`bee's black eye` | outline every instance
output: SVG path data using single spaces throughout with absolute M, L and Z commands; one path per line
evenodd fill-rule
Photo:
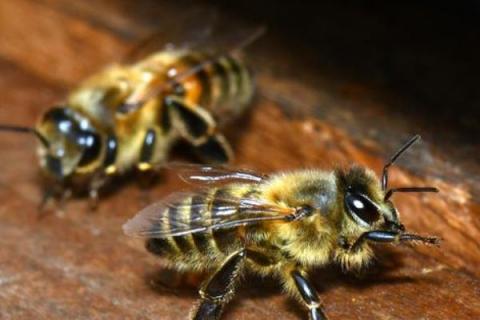
M 345 197 L 345 205 L 349 213 L 355 221 L 364 226 L 368 226 L 376 221 L 380 218 L 380 214 L 378 208 L 374 205 L 370 199 L 363 195 L 354 193 L 347 193 Z
M 79 145 L 85 148 L 84 149 L 82 157 L 79 163 L 79 166 L 85 166 L 89 164 L 96 159 L 99 155 L 101 148 L 101 140 L 97 134 L 90 132 L 86 132 L 81 134 L 81 135 L 77 140 Z

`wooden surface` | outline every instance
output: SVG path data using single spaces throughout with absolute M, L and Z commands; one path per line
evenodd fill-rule
M 437 235 L 445 239 L 440 247 L 379 247 L 377 263 L 361 278 L 343 274 L 335 267 L 319 270 L 312 277 L 324 300 L 327 314 L 334 319 L 480 319 L 480 211 L 478 94 L 471 70 L 479 63 L 467 58 L 478 53 L 478 27 L 470 16 L 452 9 L 452 18 L 443 21 L 444 13 L 424 7 L 368 7 L 324 5 L 316 20 L 295 38 L 301 23 L 289 27 L 278 22 L 285 12 L 298 13 L 298 8 L 278 8 L 277 19 L 266 20 L 273 25 L 268 35 L 249 50 L 248 55 L 257 71 L 261 95 L 255 102 L 249 115 L 241 119 L 241 130 L 232 129 L 229 134 L 237 153 L 236 165 L 267 172 L 305 166 L 327 168 L 356 162 L 380 171 L 384 159 L 413 133 L 421 133 L 426 141 L 407 154 L 391 172 L 391 185 L 434 185 L 442 189 L 439 195 L 395 195 L 395 200 L 407 228 L 418 233 Z M 0 142 L 0 319 L 185 319 L 196 298 L 195 288 L 185 285 L 169 290 L 154 284 L 166 274 L 159 261 L 146 253 L 141 242 L 123 236 L 121 225 L 144 205 L 144 197 L 135 183 L 126 184 L 102 200 L 99 211 L 91 212 L 84 198 L 69 202 L 64 213 L 51 213 L 39 221 L 36 207 L 41 197 L 33 140 L 28 137 L 2 134 Z M 192 7 L 184 3 L 169 4 L 145 1 L 115 1 L 18 0 L 0 2 L 0 122 L 30 125 L 48 107 L 61 100 L 67 90 L 81 79 L 109 62 L 120 59 L 138 40 L 156 28 L 174 21 L 175 16 Z M 225 319 L 299 319 L 305 316 L 300 308 L 282 295 L 277 283 L 261 279 L 245 282 L 225 315 Z M 179 188 L 185 188 L 172 173 L 167 173 L 149 195 L 152 200 Z M 242 1 L 236 9 L 227 6 L 221 10 L 251 16 L 247 1 Z M 433 32 L 440 25 L 445 32 L 442 39 Z M 268 9 L 266 5 L 254 13 L 261 17 Z

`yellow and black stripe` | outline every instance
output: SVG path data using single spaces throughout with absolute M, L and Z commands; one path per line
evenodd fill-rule
M 227 255 L 240 245 L 237 228 L 228 228 L 222 229 L 221 228 L 212 230 L 212 235 L 215 245 L 215 247 L 223 253 Z M 212 199 L 212 203 L 211 216 L 221 216 L 220 209 L 225 206 L 224 199 L 229 198 L 229 190 L 224 188 L 220 188 L 215 191 Z
M 179 255 L 188 259 L 193 256 L 212 257 L 225 257 L 243 246 L 241 236 L 240 226 L 231 228 L 215 228 L 204 231 L 191 233 L 186 235 L 165 237 L 165 238 L 148 239 L 146 247 L 151 252 L 157 255 L 164 256 L 171 258 L 181 258 Z M 199 194 L 189 198 L 184 199 L 176 206 L 171 206 L 163 215 L 169 219 L 167 224 L 165 220 L 161 225 L 157 224 L 152 226 L 152 230 L 160 230 L 167 233 L 171 230 L 170 226 L 174 225 L 180 219 L 181 223 L 189 223 L 192 229 L 196 229 L 199 225 L 196 221 L 206 221 L 217 215 L 221 209 L 223 203 L 223 199 L 228 198 L 231 190 L 224 188 L 216 188 L 205 194 Z M 207 207 L 207 211 L 202 209 Z
M 182 67 L 183 71 L 196 68 L 203 63 L 206 65 L 193 75 L 199 84 L 200 90 L 196 104 L 211 111 L 215 114 L 227 111 L 234 113 L 239 112 L 251 97 L 253 90 L 252 86 L 253 84 L 246 66 L 239 60 L 229 55 L 216 56 L 216 55 L 195 52 L 191 52 L 184 55 L 178 62 Z M 225 108 L 239 108 L 240 110 L 221 110 Z M 184 96 L 189 97 L 188 89 Z M 211 61 L 211 64 L 205 62 Z

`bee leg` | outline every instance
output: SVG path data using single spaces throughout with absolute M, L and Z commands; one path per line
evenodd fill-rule
M 67 188 L 65 189 L 63 189 L 60 196 L 59 206 L 59 210 L 62 212 L 66 211 L 65 210 L 67 201 L 72 197 L 72 190 Z
M 140 172 L 139 183 L 143 192 L 142 193 L 142 202 L 146 202 L 150 201 L 148 192 L 146 190 L 150 188 L 154 183 L 157 177 L 156 173 L 158 169 L 158 164 L 154 164 L 155 151 L 157 139 L 157 131 L 151 128 L 150 127 L 145 134 L 143 145 L 140 154 L 140 160 L 138 164 L 137 163 L 137 168 Z
M 418 235 L 412 234 L 395 232 L 393 231 L 376 230 L 363 233 L 354 243 L 351 247 L 349 251 L 355 252 L 359 250 L 362 246 L 365 241 L 379 242 L 384 243 L 396 243 L 409 241 L 416 242 L 422 242 L 426 244 L 438 244 L 440 240 L 436 237 L 423 237 Z
M 57 188 L 57 187 L 53 186 L 46 189 L 45 190 L 42 196 L 42 199 L 38 206 L 38 217 L 41 218 L 45 215 L 47 206 L 50 200 L 54 200 L 57 207 L 57 211 L 61 216 L 65 212 L 66 202 L 70 198 L 72 194 L 72 190 L 63 186 Z
M 150 128 L 145 134 L 144 140 L 140 155 L 140 160 L 138 164 L 137 163 L 137 168 L 142 172 L 150 171 L 153 167 L 151 162 L 153 158 L 154 154 L 157 137 L 157 133 L 154 129 Z
M 164 102 L 168 109 L 181 124 L 178 126 L 181 136 L 190 143 L 195 146 L 197 155 L 204 161 L 208 163 L 227 163 L 232 159 L 233 153 L 230 146 L 223 135 L 216 133 L 216 122 L 207 110 L 197 105 L 189 105 L 181 98 L 173 96 L 167 96 Z
M 38 206 L 38 215 L 39 217 L 43 216 L 46 210 L 46 207 L 49 201 L 50 200 L 54 198 L 55 198 L 55 192 L 54 188 L 46 188 L 43 193 L 42 198 Z
M 196 145 L 205 140 L 205 137 L 212 135 L 214 133 L 216 126 L 216 122 L 207 110 L 197 105 L 190 105 L 182 98 L 171 95 L 164 98 L 164 104 L 167 108 L 168 114 L 173 115 L 175 120 L 179 122 L 177 126 L 176 126 L 180 132 L 181 136 L 193 144 Z
M 224 307 L 233 296 L 235 284 L 246 256 L 244 249 L 231 255 L 223 264 L 207 281 L 202 287 L 199 292 L 201 298 L 200 305 L 197 307 L 192 320 L 219 320 Z
M 222 134 L 216 134 L 209 137 L 205 142 L 201 144 L 196 147 L 196 153 L 204 162 L 218 164 L 226 163 L 230 162 L 233 158 L 233 152 L 229 144 L 226 140 Z
M 94 211 L 98 208 L 99 198 L 99 192 L 100 188 L 106 184 L 109 178 L 106 174 L 102 172 L 103 173 L 97 173 L 92 179 L 89 186 L 88 190 L 89 200 L 89 204 L 90 210 Z
M 289 279 L 286 279 L 285 285 L 286 285 L 288 291 L 293 291 L 296 296 L 300 296 L 303 302 L 309 310 L 309 320 L 327 320 L 327 317 L 323 311 L 318 295 L 316 290 L 306 277 L 305 273 L 302 270 L 294 269 L 289 273 Z

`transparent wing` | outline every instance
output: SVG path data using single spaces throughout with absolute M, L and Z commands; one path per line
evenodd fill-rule
M 258 223 L 262 221 L 289 221 L 288 217 L 294 213 L 295 209 L 286 207 L 282 207 L 268 203 L 260 199 L 244 197 L 222 196 L 215 195 L 214 199 L 203 191 L 190 193 L 174 193 L 161 201 L 142 210 L 122 227 L 126 235 L 149 238 L 163 238 L 171 236 L 177 236 L 208 231 Z
M 183 14 L 163 18 L 156 26 L 156 30 L 147 36 L 133 47 L 131 51 L 127 56 L 124 62 L 135 62 L 155 52 L 165 50 L 199 50 L 212 53 L 223 52 L 229 52 L 235 48 L 242 48 L 251 43 L 250 36 L 256 33 L 259 28 L 266 29 L 255 24 L 231 16 L 224 12 L 220 13 L 216 7 L 202 5 L 200 6 L 192 6 Z
M 210 166 L 178 162 L 173 162 L 164 166 L 169 170 L 172 170 L 176 172 L 183 181 L 192 184 L 205 184 L 210 185 L 232 183 L 238 182 L 239 183 L 259 183 L 266 179 L 268 176 L 264 174 L 260 174 L 253 171 L 240 169 L 235 169 L 224 166 Z
M 148 100 L 158 95 L 163 91 L 174 91 L 175 86 L 181 81 L 204 70 L 226 55 L 234 55 L 240 52 L 247 46 L 255 41 L 264 34 L 266 29 L 264 26 L 250 25 L 224 16 L 220 18 L 216 11 L 212 9 L 204 9 L 189 15 L 185 18 L 183 23 L 177 21 L 176 25 L 185 25 L 181 29 L 186 31 L 181 32 L 168 29 L 152 36 L 142 42 L 138 48 L 133 50 L 129 60 L 139 60 L 141 56 L 145 56 L 159 50 L 175 50 L 184 49 L 201 51 L 206 53 L 210 53 L 211 58 L 203 60 L 196 65 L 170 78 L 161 84 L 153 86 L 144 91 L 141 95 L 137 93 L 126 99 L 125 105 L 120 108 L 122 113 L 132 112 L 138 109 Z M 190 33 L 196 34 L 193 41 L 182 41 L 177 38 L 183 37 L 188 38 Z M 177 34 L 174 38 L 171 34 Z M 180 43 L 175 46 L 175 42 Z M 157 44 L 162 44 L 159 48 Z
M 214 30 L 216 27 L 219 14 L 215 8 L 209 7 L 195 7 L 189 9 L 184 15 L 175 15 L 175 17 L 164 17 L 157 27 L 158 29 L 144 37 L 141 41 L 134 45 L 130 51 L 125 57 L 124 62 L 129 63 L 135 62 L 157 51 L 170 50 L 192 50 L 201 46 L 205 46 L 213 36 Z

